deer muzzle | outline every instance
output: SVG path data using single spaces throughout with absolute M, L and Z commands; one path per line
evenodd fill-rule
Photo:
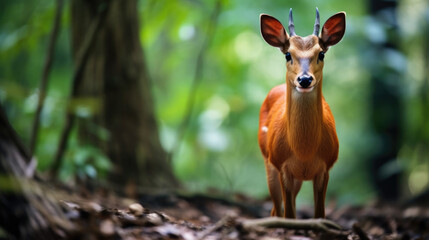
M 300 76 L 299 76 L 297 80 L 298 80 L 298 82 L 302 88 L 308 88 L 311 84 L 313 80 L 313 77 L 308 75 L 302 75 Z

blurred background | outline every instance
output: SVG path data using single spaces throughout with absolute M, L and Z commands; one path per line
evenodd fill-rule
M 429 0 L 309 1 L 179 0 L 175 1 L 159 0 L 128 1 L 118 4 L 114 0 L 38 1 L 2 0 L 0 4 L 0 100 L 14 128 L 38 160 L 38 170 L 43 174 L 58 168 L 54 175 L 66 182 L 73 183 L 80 179 L 92 179 L 147 188 L 173 188 L 179 185 L 192 192 L 204 192 L 214 189 L 227 197 L 236 192 L 263 199 L 268 196 L 264 166 L 257 142 L 259 108 L 270 88 L 285 82 L 285 61 L 282 53 L 264 42 L 259 32 L 259 14 L 264 13 L 274 16 L 286 25 L 288 9 L 292 7 L 297 35 L 306 36 L 312 33 L 316 6 L 320 11 L 322 24 L 332 15 L 342 10 L 347 13 L 347 27 L 344 39 L 326 53 L 323 93 L 335 117 L 340 146 L 339 160 L 332 168 L 327 198 L 341 204 L 360 204 L 379 198 L 389 200 L 404 200 L 425 192 L 429 186 Z M 298 197 L 298 204 L 312 204 L 312 183 L 305 183 Z M 58 37 L 53 45 L 51 69 L 45 72 L 51 37 L 54 22 L 58 23 Z M 87 39 L 94 40 L 82 63 L 79 51 Z M 46 96 L 41 109 L 38 127 L 34 128 L 40 95 Z M 47 73 L 46 94 L 41 93 L 41 81 Z M 94 25 L 95 37 L 89 36 Z

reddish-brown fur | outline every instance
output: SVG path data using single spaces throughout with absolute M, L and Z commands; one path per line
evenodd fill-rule
M 261 15 L 261 30 L 265 40 L 271 45 L 280 48 L 283 53 L 289 52 L 293 60 L 286 63 L 287 68 L 286 83 L 275 87 L 269 92 L 261 107 L 258 137 L 260 149 L 264 157 L 267 175 L 267 180 L 272 200 L 274 204 L 271 215 L 276 216 L 282 216 L 281 203 L 283 199 L 284 212 L 283 216 L 290 218 L 295 218 L 295 199 L 303 180 L 312 180 L 313 184 L 315 207 L 315 218 L 325 218 L 324 203 L 329 174 L 328 172 L 338 158 L 339 145 L 335 128 L 335 121 L 330 109 L 322 94 L 323 68 L 323 61 L 318 61 L 318 56 L 321 51 L 326 52 L 329 46 L 334 45 L 340 41 L 344 33 L 345 27 L 345 13 L 338 13 L 330 18 L 325 24 L 320 37 L 313 35 L 305 37 L 295 36 L 289 37 L 280 23 L 274 18 L 267 15 Z M 300 90 L 297 78 L 304 74 L 310 75 L 313 79 L 308 91 Z

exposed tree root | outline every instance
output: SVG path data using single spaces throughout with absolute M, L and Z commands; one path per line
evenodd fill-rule
M 267 218 L 246 220 L 242 222 L 242 226 L 247 229 L 258 227 L 275 228 L 283 228 L 301 230 L 312 230 L 325 232 L 334 234 L 339 235 L 341 232 L 342 227 L 332 221 L 325 219 L 306 219 L 302 220 L 298 219 L 290 219 L 275 217 L 269 217 Z

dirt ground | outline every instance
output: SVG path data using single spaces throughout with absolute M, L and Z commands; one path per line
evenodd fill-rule
M 327 210 L 327 218 L 340 226 L 339 230 L 329 223 L 311 220 L 312 209 L 299 209 L 297 213 L 299 220 L 310 221 L 298 226 L 289 226 L 291 223 L 274 223 L 266 227 L 259 223 L 254 224 L 254 219 L 261 219 L 265 221 L 270 209 L 270 202 L 252 199 L 242 195 L 235 195 L 227 199 L 200 194 L 191 195 L 166 193 L 162 194 L 141 195 L 135 199 L 122 198 L 110 193 L 102 192 L 91 194 L 87 192 L 86 194 L 76 194 L 68 199 L 61 200 L 61 204 L 69 219 L 75 224 L 74 239 L 183 239 L 187 240 L 208 239 L 258 239 L 269 240 L 284 239 L 297 240 L 320 239 L 395 239 L 412 240 L 429 239 L 429 208 L 416 205 L 408 207 L 378 202 L 365 206 L 350 206 L 336 207 L 328 204 Z

